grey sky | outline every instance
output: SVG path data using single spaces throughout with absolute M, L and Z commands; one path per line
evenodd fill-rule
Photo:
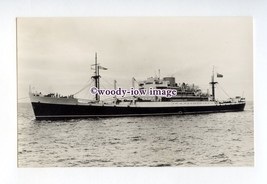
M 17 18 L 18 62 L 18 94 L 19 98 L 27 96 L 30 83 L 37 90 L 45 93 L 56 92 L 66 95 L 74 93 L 83 87 L 93 73 L 90 69 L 90 65 L 94 63 L 94 53 L 98 52 L 98 61 L 109 70 L 101 71 L 102 83 L 105 87 L 112 87 L 111 83 L 116 79 L 121 87 L 131 87 L 131 77 L 142 80 L 154 75 L 160 68 L 162 77 L 173 75 L 178 83 L 182 82 L 193 83 L 200 86 L 205 91 L 210 88 L 209 83 L 213 64 L 218 72 L 225 76 L 217 81 L 230 96 L 243 95 L 249 100 L 253 100 L 253 58 L 252 17 L 121 17 L 100 17 L 89 18 Z M 227 98 L 221 90 L 217 90 L 219 98 Z

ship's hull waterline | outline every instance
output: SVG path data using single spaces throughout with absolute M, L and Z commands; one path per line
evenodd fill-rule
M 209 105 L 205 104 L 201 105 L 187 105 L 189 104 L 181 105 L 176 105 L 161 107 L 146 107 L 143 105 L 131 105 L 125 106 L 115 105 L 87 104 L 83 105 L 75 104 L 77 105 L 69 104 L 54 104 L 48 103 L 32 102 L 32 104 L 36 120 L 74 119 L 79 118 L 97 118 L 114 117 L 149 116 L 159 116 L 174 115 L 197 114 L 210 113 L 221 112 L 225 112 L 244 111 L 245 103 L 218 104 Z

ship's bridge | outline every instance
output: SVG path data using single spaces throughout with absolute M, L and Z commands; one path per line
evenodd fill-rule
M 156 89 L 176 89 L 177 91 L 177 96 L 175 97 L 173 97 L 173 99 L 178 97 L 179 99 L 182 98 L 185 100 L 190 100 L 192 97 L 192 100 L 200 99 L 203 100 L 208 100 L 208 93 L 202 93 L 201 89 L 197 86 L 193 84 L 191 85 L 184 83 L 185 82 L 177 84 L 174 77 L 165 77 L 161 79 L 162 78 L 156 77 L 150 77 L 146 79 L 146 80 L 138 82 L 138 88 L 141 89 L 147 89 L 151 88 Z
M 175 78 L 173 77 L 165 77 L 162 79 L 161 79 L 157 77 L 151 77 L 147 78 L 147 80 L 138 82 L 138 85 L 139 89 L 146 89 L 150 88 L 159 89 L 164 89 L 168 88 L 177 87 L 177 83 L 175 83 Z

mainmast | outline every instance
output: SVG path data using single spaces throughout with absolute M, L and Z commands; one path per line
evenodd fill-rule
M 213 70 L 210 84 L 212 85 L 212 100 L 215 101 L 215 84 L 219 83 L 217 82 L 215 82 L 214 79 L 214 68 L 213 66 Z

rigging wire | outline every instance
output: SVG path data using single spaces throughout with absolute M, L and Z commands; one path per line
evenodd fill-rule
M 106 82 L 106 83 L 112 87 L 114 85 L 110 83 L 110 82 L 103 78 L 102 80 Z
M 78 91 L 72 95 L 76 95 L 84 90 L 92 84 L 93 80 L 92 79 L 90 83 L 86 85 Z
M 230 97 L 227 92 L 223 89 L 221 85 L 216 85 L 219 86 L 220 89 L 230 98 Z
M 84 99 L 90 99 L 90 92 L 89 94 L 88 90 L 84 90 L 82 94 L 81 92 L 81 97 Z

